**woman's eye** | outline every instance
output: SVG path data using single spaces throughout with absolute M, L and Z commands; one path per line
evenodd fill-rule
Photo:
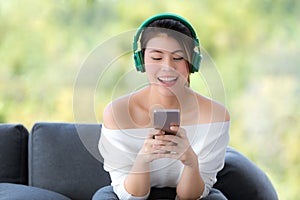
M 183 57 L 174 57 L 173 59 L 176 61 L 183 60 Z
M 161 60 L 163 58 L 157 57 L 152 57 L 153 60 Z

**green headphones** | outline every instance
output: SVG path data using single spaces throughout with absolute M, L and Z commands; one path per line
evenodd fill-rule
M 195 31 L 191 24 L 185 19 L 180 16 L 173 14 L 159 14 L 151 17 L 144 21 L 138 29 L 134 37 L 133 46 L 133 54 L 135 64 L 137 71 L 145 72 L 144 62 L 142 50 L 138 50 L 138 44 L 139 38 L 144 28 L 145 28 L 153 22 L 160 19 L 172 19 L 176 20 L 180 22 L 184 25 L 190 30 L 193 37 L 195 48 L 195 49 L 191 58 L 191 62 L 190 71 L 192 73 L 199 71 L 199 69 L 202 57 L 200 50 L 199 40 L 198 39 Z

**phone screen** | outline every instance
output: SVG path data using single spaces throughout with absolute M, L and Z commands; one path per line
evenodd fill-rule
M 170 130 L 170 126 L 171 124 L 180 125 L 180 111 L 177 109 L 163 109 L 159 110 L 154 110 L 154 128 L 157 129 L 163 130 L 167 133 L 165 134 L 175 134 Z

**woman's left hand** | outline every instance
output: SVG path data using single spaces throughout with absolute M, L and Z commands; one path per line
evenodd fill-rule
M 171 158 L 173 158 L 179 160 L 186 166 L 194 166 L 198 164 L 197 156 L 191 147 L 188 139 L 187 136 L 185 129 L 181 128 L 177 126 L 171 126 L 170 129 L 176 133 L 176 135 L 157 135 L 155 136 L 155 140 L 161 140 L 161 145 L 154 146 L 154 148 L 167 152 L 169 153 L 163 153 L 162 157 Z

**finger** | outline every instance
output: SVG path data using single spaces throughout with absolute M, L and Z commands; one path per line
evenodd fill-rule
M 159 140 L 155 139 L 154 141 L 153 139 L 152 149 L 157 150 L 159 150 L 166 151 L 160 147 L 167 146 L 175 146 L 176 144 L 172 142 L 164 140 Z
M 170 153 L 155 153 L 157 154 L 152 154 L 152 156 L 151 156 L 153 160 L 159 159 L 162 158 L 171 158 Z
M 154 136 L 157 135 L 161 135 L 161 133 L 162 135 L 161 130 L 155 129 L 151 129 L 149 132 L 148 137 L 147 135 L 147 139 L 154 139 Z
M 176 145 L 180 144 L 181 143 L 182 145 L 183 141 L 184 140 L 186 139 L 185 135 L 186 136 L 185 132 L 178 132 L 178 134 L 176 135 L 165 135 L 155 136 L 155 139 L 160 140 L 168 141 L 174 143 L 173 146 Z
M 172 142 L 172 141 L 175 136 L 173 135 L 156 135 L 155 138 L 155 140 L 159 141 L 168 142 Z
M 152 148 L 155 149 L 161 149 L 162 146 L 176 146 L 178 145 L 172 142 L 167 142 L 161 141 L 163 142 L 159 142 L 152 145 Z
M 170 154 L 170 151 L 166 151 L 157 149 L 158 150 L 155 150 L 151 153 L 154 154 Z
M 166 133 L 162 130 L 156 129 L 153 129 L 153 134 L 152 139 L 155 139 L 155 136 L 163 135 Z
M 170 125 L 170 130 L 175 133 L 177 133 L 179 129 L 179 125 L 173 124 Z
M 185 129 L 179 127 L 179 128 L 176 135 L 177 136 L 181 138 L 186 138 L 186 133 Z
M 178 160 L 180 159 L 180 155 L 174 152 L 169 152 L 165 153 L 155 154 L 155 158 L 170 158 Z
M 167 145 L 169 146 L 161 145 L 157 145 L 159 146 L 154 146 L 155 149 L 160 151 L 167 152 L 177 152 L 178 148 L 177 149 L 176 145 L 169 145 L 171 146 Z

